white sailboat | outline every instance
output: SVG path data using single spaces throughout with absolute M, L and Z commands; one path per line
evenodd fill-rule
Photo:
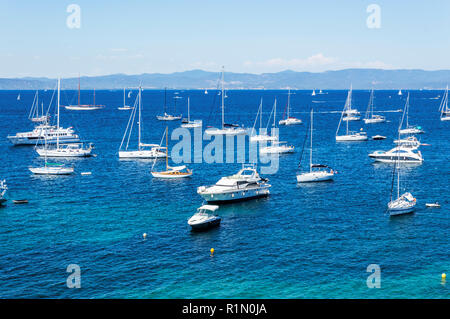
M 399 215 L 411 213 L 415 210 L 416 200 L 410 192 L 406 192 L 400 196 L 400 169 L 398 161 L 394 167 L 394 171 L 392 183 L 394 185 L 395 169 L 397 169 L 397 198 L 393 200 L 393 187 L 391 187 L 391 198 L 388 204 L 388 209 L 390 216 L 394 216 Z
M 190 118 L 190 100 L 188 96 L 187 103 L 188 111 L 188 115 L 187 119 L 184 119 L 183 118 L 181 127 L 186 128 L 192 128 L 201 127 L 202 125 L 202 120 L 195 120 L 191 121 Z
M 127 125 L 126 129 L 123 136 L 121 144 L 119 148 L 119 159 L 133 159 L 158 158 L 162 158 L 166 157 L 166 153 L 164 152 L 164 148 L 157 144 L 146 144 L 141 142 L 142 121 L 141 114 L 141 87 L 139 87 L 139 92 L 137 97 Z M 135 122 L 136 110 L 138 110 L 138 117 L 137 121 L 138 127 L 138 146 L 136 150 L 130 150 L 128 149 L 133 127 Z
M 313 133 L 313 110 L 311 110 L 310 138 L 310 159 L 309 168 L 310 166 L 309 172 L 304 172 L 297 175 L 297 181 L 301 183 L 306 182 L 319 182 L 332 180 L 335 173 L 333 169 L 329 168 L 327 165 L 319 164 L 313 164 L 312 157 Z
M 291 92 L 290 94 L 290 89 L 288 89 L 288 94 L 287 111 L 286 118 L 279 121 L 279 125 L 293 125 L 302 124 L 302 121 L 299 119 L 290 116 L 290 98 Z
M 224 82 L 224 68 L 222 68 L 221 85 L 221 89 L 220 93 L 221 99 L 222 121 L 222 126 L 221 128 L 217 128 L 211 127 L 205 130 L 205 134 L 210 135 L 242 135 L 247 134 L 246 130 L 242 127 L 240 127 L 236 124 L 231 124 L 225 123 L 225 119 L 224 114 L 225 106 L 224 99 L 225 101 Z
M 208 92 L 206 88 L 204 92 L 205 95 L 209 93 Z
M 125 94 L 125 87 L 123 90 L 123 106 L 119 107 L 118 106 L 118 110 L 130 110 L 132 106 L 126 105 Z M 128 97 L 130 97 L 131 91 L 128 93 Z
M 374 90 L 372 89 L 369 100 L 368 108 L 367 109 L 364 120 L 365 124 L 370 124 L 381 123 L 386 122 L 386 118 L 383 116 L 374 114 Z
M 355 132 L 349 131 L 349 121 L 345 121 L 346 123 L 346 133 L 343 135 L 338 135 L 339 133 L 340 127 L 343 120 L 344 116 L 346 113 L 346 111 L 351 110 L 352 88 L 350 88 L 343 111 L 342 111 L 340 120 L 337 128 L 336 135 L 336 141 L 364 141 L 368 140 L 367 134 L 366 134 L 361 127 L 360 132 Z
M 42 167 L 29 167 L 29 169 L 33 174 L 42 175 L 68 175 L 73 173 L 75 168 L 71 167 L 67 167 L 62 164 L 58 163 L 48 163 L 47 160 L 47 156 L 45 152 L 44 155 L 44 166 Z M 58 108 L 59 110 L 60 92 L 60 80 L 58 77 L 58 98 L 57 96 L 58 104 Z M 44 138 L 45 148 L 47 147 L 47 136 L 45 132 Z
M 69 105 L 64 107 L 68 110 L 96 110 L 101 109 L 105 107 L 104 105 L 97 105 L 95 99 L 95 90 L 94 88 L 93 95 L 93 105 L 87 104 L 84 105 L 80 104 L 80 93 L 81 95 L 80 88 L 80 77 L 79 75 L 78 92 L 78 104 L 76 105 Z
M 166 126 L 165 134 L 166 142 L 166 148 L 165 146 L 166 154 L 166 170 L 162 171 L 154 171 L 153 168 L 156 162 L 156 159 L 152 165 L 152 169 L 151 173 L 153 177 L 167 179 L 173 179 L 184 178 L 192 176 L 193 172 L 192 170 L 188 169 L 185 165 L 173 167 L 168 165 L 168 157 L 169 159 L 168 150 L 168 127 Z
M 91 152 L 93 148 L 92 143 L 85 147 L 83 143 L 70 143 L 68 144 L 64 143 L 60 143 L 60 137 L 58 134 L 56 137 L 56 144 L 54 148 L 45 143 L 44 147 L 36 147 L 35 149 L 39 156 L 52 157 L 87 157 L 91 156 Z M 58 131 L 60 127 L 60 80 L 58 80 L 57 106 L 57 123 L 56 130 Z
M 399 134 L 423 134 L 424 132 L 420 126 L 414 125 L 410 125 L 409 122 L 409 99 L 410 95 L 408 91 L 408 93 L 403 114 L 399 129 Z M 405 119 L 406 117 L 406 123 L 405 128 L 402 129 L 403 123 Z
M 401 88 L 398 92 L 398 95 L 401 96 L 402 96 L 402 93 Z
M 179 120 L 183 117 L 181 115 L 179 116 L 172 115 L 168 113 L 167 112 L 166 96 L 167 97 L 166 89 L 165 87 L 164 98 L 164 114 L 162 115 L 158 115 L 156 116 L 158 120 L 163 121 L 170 121 Z
M 41 103 L 41 113 L 40 115 L 39 108 L 39 99 L 38 90 L 37 90 L 34 97 L 31 109 L 30 108 L 29 118 L 32 122 L 39 123 L 47 123 L 49 119 L 49 115 L 44 114 L 43 105 L 43 103 Z
M 440 120 L 443 121 L 450 121 L 450 109 L 448 106 L 448 84 L 447 86 L 441 102 L 439 110 L 441 113 Z
M 0 205 L 1 205 L 8 200 L 5 197 L 5 196 L 7 189 L 8 189 L 6 184 L 6 180 L 1 180 L 0 183 Z
M 20 95 L 20 92 L 17 97 L 18 102 L 21 98 Z
M 268 132 L 267 132 L 270 119 L 270 116 L 268 122 L 266 129 L 262 127 L 262 109 L 263 101 L 261 97 L 261 100 L 252 130 L 252 134 L 250 138 L 251 143 L 252 142 L 267 141 L 273 141 L 277 139 L 277 137 L 268 135 Z M 258 118 L 259 116 L 259 122 L 260 126 L 259 130 L 259 134 L 256 133 L 256 129 L 255 128 Z M 271 114 L 272 116 L 273 111 L 273 109 Z
M 314 88 L 311 95 L 314 96 L 316 95 L 315 89 Z
M 288 145 L 287 142 L 281 141 L 278 140 L 279 136 L 272 136 L 275 138 L 271 140 L 269 145 L 264 147 L 259 148 L 260 154 L 275 154 L 292 153 L 295 151 L 295 147 L 291 145 Z M 273 129 L 277 128 L 276 127 L 276 110 L 277 100 L 275 99 L 273 108 L 274 120 L 273 125 Z

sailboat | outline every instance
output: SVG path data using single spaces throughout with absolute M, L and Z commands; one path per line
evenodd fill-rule
M 181 127 L 186 128 L 192 128 L 201 127 L 202 125 L 202 120 L 195 120 L 191 121 L 190 118 L 190 100 L 188 96 L 187 103 L 188 111 L 188 115 L 187 119 L 184 119 L 183 118 Z
M 123 90 L 123 106 L 119 107 L 118 106 L 118 110 L 130 110 L 131 108 L 131 106 L 127 105 L 126 106 L 125 95 L 125 87 Z M 128 97 L 130 96 L 131 92 L 131 90 L 128 95 Z
M 297 181 L 301 183 L 304 182 L 319 182 L 332 180 L 335 173 L 333 169 L 329 168 L 327 165 L 319 164 L 313 164 L 312 160 L 313 130 L 313 110 L 311 110 L 310 134 L 310 159 L 309 168 L 310 166 L 309 172 L 304 172 L 297 175 Z M 301 162 L 300 160 L 299 167 L 300 167 Z
M 441 102 L 439 110 L 441 113 L 441 118 L 440 116 L 441 121 L 450 121 L 450 110 L 448 106 L 448 84 L 447 86 Z
M 386 118 L 383 116 L 374 114 L 374 90 L 372 89 L 369 100 L 369 102 L 364 121 L 366 125 L 367 124 L 370 124 L 381 123 L 386 121 Z
M 206 88 L 204 92 L 205 95 L 209 93 L 208 92 Z
M 221 85 L 221 89 L 220 94 L 221 98 L 222 120 L 222 126 L 221 128 L 217 128 L 211 127 L 205 130 L 205 134 L 212 135 L 240 135 L 247 134 L 246 130 L 242 127 L 240 127 L 236 124 L 231 124 L 225 123 L 224 112 L 225 107 L 224 102 L 225 98 L 224 85 L 224 68 L 222 68 Z
M 165 155 L 166 159 L 166 170 L 162 171 L 153 171 L 153 168 L 156 162 L 155 160 L 153 164 L 151 173 L 153 177 L 159 178 L 170 179 L 183 178 L 190 177 L 193 173 L 193 171 L 188 169 L 185 165 L 173 167 L 169 166 L 168 161 L 168 127 L 166 126 L 165 134 L 166 140 L 166 145 L 165 149 L 166 151 Z
M 71 105 L 65 106 L 66 109 L 71 110 L 96 110 L 101 109 L 105 107 L 104 105 L 96 105 L 95 98 L 95 90 L 94 88 L 93 95 L 93 103 L 92 105 L 86 104 L 84 105 L 80 104 L 80 77 L 79 75 L 78 92 L 78 104 L 76 105 Z
M 314 96 L 316 95 L 315 89 L 314 88 L 311 95 Z
M 262 126 L 262 109 L 263 101 L 261 97 L 261 100 L 252 130 L 252 136 L 250 137 L 250 141 L 252 142 L 265 141 L 272 141 L 277 139 L 277 137 L 275 136 L 271 136 L 267 134 L 268 127 L 264 128 Z M 259 130 L 259 134 L 255 134 L 255 127 L 259 116 L 259 122 L 260 126 Z M 268 126 L 270 121 L 270 117 L 272 116 L 273 110 L 272 111 L 271 115 L 269 118 L 267 126 Z
M 67 167 L 63 164 L 57 163 L 51 163 L 47 162 L 47 152 L 44 152 L 44 167 L 29 167 L 29 169 L 33 174 L 42 175 L 68 175 L 74 172 L 74 167 Z M 60 95 L 60 78 L 58 78 L 58 88 L 57 86 L 58 91 L 57 96 L 58 110 L 58 114 L 59 115 Z M 47 149 L 47 133 L 45 130 L 44 137 L 44 149 Z M 57 142 L 59 145 L 59 139 L 57 136 Z M 58 115 L 58 126 L 59 126 L 59 116 Z
M 17 97 L 18 102 L 21 98 L 20 95 L 20 92 Z
M 39 113 L 39 101 L 38 90 L 37 90 L 34 97 L 31 109 L 30 108 L 29 118 L 32 122 L 43 123 L 47 123 L 49 119 L 49 115 L 45 115 L 44 112 L 43 107 L 43 103 L 41 103 L 41 116 Z
M 287 112 L 287 116 L 286 118 L 279 121 L 279 125 L 291 125 L 302 124 L 302 121 L 299 119 L 290 116 L 290 98 L 291 92 L 290 94 L 290 89 L 288 89 L 288 93 Z
M 398 95 L 401 96 L 402 96 L 402 93 L 401 88 L 398 92 Z
M 345 121 L 359 121 L 360 119 L 360 113 L 357 109 L 353 109 L 352 106 L 352 97 L 351 99 L 352 93 L 352 86 L 351 84 L 349 95 L 350 93 L 350 99 L 346 105 L 346 109 L 344 111 L 344 116 L 342 120 Z
M 44 147 L 40 148 L 36 147 L 35 149 L 39 156 L 52 157 L 87 157 L 91 156 L 91 152 L 93 148 L 92 143 L 85 147 L 83 143 L 70 143 L 68 144 L 64 143 L 60 143 L 60 137 L 58 134 L 56 137 L 56 144 L 54 148 L 50 147 L 45 143 Z M 57 123 L 56 130 L 58 131 L 60 128 L 60 80 L 58 80 L 57 108 Z
M 166 96 L 166 89 L 165 87 L 164 98 L 164 115 L 158 115 L 156 116 L 158 120 L 163 121 L 169 121 L 180 120 L 182 116 L 177 116 L 171 115 L 167 113 Z
M 295 147 L 291 145 L 287 145 L 287 142 L 283 142 L 278 140 L 279 136 L 274 136 L 274 139 L 272 139 L 270 145 L 263 147 L 260 148 L 260 153 L 263 154 L 278 154 L 289 153 L 293 153 L 295 149 Z M 277 101 L 275 98 L 273 109 L 274 118 L 273 127 L 273 131 L 276 127 L 276 109 Z
M 424 132 L 420 126 L 412 125 L 409 124 L 409 99 L 410 95 L 408 91 L 408 93 L 403 114 L 399 129 L 399 134 L 420 134 L 424 133 Z M 402 129 L 403 123 L 406 116 L 406 124 L 405 128 Z
M 392 179 L 391 196 L 390 202 L 388 204 L 388 209 L 390 216 L 394 216 L 399 215 L 411 213 L 415 210 L 416 200 L 410 192 L 406 192 L 400 196 L 400 170 L 399 163 L 400 162 L 396 161 L 396 165 L 394 166 L 394 170 Z M 395 174 L 395 170 L 397 170 L 397 197 L 394 201 L 393 196 L 393 189 Z
M 346 114 L 346 111 L 351 110 L 352 89 L 351 87 L 348 93 L 345 105 L 343 110 L 341 116 L 337 129 L 336 134 L 336 141 L 364 141 L 368 140 L 367 134 L 366 134 L 361 127 L 360 132 L 355 132 L 349 131 L 349 121 L 345 121 L 346 123 L 346 133 L 343 135 L 338 135 L 340 127 L 344 117 L 344 114 Z
M 140 159 L 151 158 L 162 158 L 166 156 L 164 149 L 157 144 L 146 144 L 141 142 L 142 121 L 141 114 L 141 87 L 139 87 L 139 91 L 133 108 L 125 131 L 119 149 L 119 158 L 123 159 L 142 158 Z M 135 121 L 136 114 L 136 110 L 138 110 L 138 117 L 137 121 L 138 127 L 138 146 L 137 150 L 128 150 L 130 140 L 133 128 Z M 122 150 L 123 146 L 125 148 Z

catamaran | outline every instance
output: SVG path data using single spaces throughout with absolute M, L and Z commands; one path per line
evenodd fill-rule
M 156 162 L 156 158 L 152 166 L 152 170 L 151 173 L 153 177 L 167 179 L 173 179 L 184 178 L 192 176 L 193 172 L 192 170 L 188 169 L 185 165 L 173 167 L 168 165 L 168 157 L 169 159 L 168 150 L 168 128 L 167 126 L 165 131 L 166 143 L 166 148 L 165 146 L 166 154 L 166 170 L 162 171 L 154 171 L 153 168 Z
M 78 104 L 76 105 L 71 105 L 65 106 L 66 109 L 71 110 L 96 110 L 101 109 L 105 107 L 104 105 L 97 105 L 95 99 L 95 90 L 94 88 L 93 95 L 93 105 L 87 104 L 84 105 L 80 104 L 80 77 L 79 75 L 78 92 Z
M 125 87 L 123 90 L 123 106 L 119 107 L 118 106 L 118 110 L 130 110 L 132 106 L 126 105 L 125 92 Z M 128 93 L 128 97 L 130 97 L 131 91 Z
M 448 106 L 448 84 L 447 86 L 441 102 L 439 110 L 441 113 L 441 118 L 440 116 L 441 121 L 450 121 L 450 109 Z
M 158 115 L 156 116 L 158 120 L 163 121 L 170 121 L 179 120 L 183 117 L 181 115 L 179 116 L 171 115 L 167 113 L 167 109 L 166 98 L 167 94 L 166 93 L 166 89 L 165 87 L 164 98 L 164 114 L 162 115 Z
M 297 181 L 301 183 L 306 182 L 316 182 L 327 181 L 332 180 L 335 173 L 333 169 L 329 168 L 327 165 L 319 164 L 313 164 L 312 157 L 313 133 L 313 110 L 311 110 L 310 134 L 310 159 L 309 168 L 310 166 L 309 172 L 304 172 L 297 175 Z M 301 165 L 301 160 L 300 158 L 299 169 Z
M 386 121 L 386 118 L 383 116 L 374 114 L 374 90 L 372 89 L 369 100 L 368 108 L 367 109 L 364 120 L 365 124 L 370 124 L 381 123 Z
M 56 137 L 56 147 L 49 147 L 46 142 L 44 147 L 36 147 L 35 149 L 39 156 L 52 157 L 86 157 L 91 156 L 91 152 L 93 148 L 92 143 L 85 147 L 83 143 L 70 144 L 60 143 L 60 138 L 58 134 Z M 60 120 L 60 80 L 58 80 L 57 105 L 57 124 L 56 129 L 58 132 Z
M 416 203 L 416 199 L 412 195 L 410 192 L 406 192 L 400 196 L 400 167 L 398 161 L 394 167 L 394 171 L 392 179 L 391 196 L 390 202 L 388 204 L 388 210 L 391 216 L 400 215 L 410 213 L 414 211 Z M 393 200 L 393 187 L 395 175 L 395 171 L 397 168 L 397 198 Z
M 263 101 L 261 97 L 261 100 L 252 130 L 252 134 L 250 138 L 251 143 L 252 142 L 267 141 L 273 141 L 277 139 L 277 137 L 275 136 L 271 136 L 267 134 L 268 126 L 273 112 L 273 108 L 265 129 L 262 126 L 262 109 Z M 259 134 L 255 134 L 255 127 L 259 116 L 259 122 L 260 126 L 259 130 Z M 275 102 L 276 104 L 276 99 Z
M 293 125 L 302 124 L 302 121 L 299 119 L 290 116 L 290 98 L 291 92 L 290 94 L 290 89 L 288 89 L 288 94 L 287 109 L 286 118 L 279 121 L 279 125 Z
M 187 103 L 188 111 L 188 115 L 187 119 L 184 119 L 183 118 L 181 127 L 186 128 L 192 128 L 201 127 L 202 125 L 202 120 L 195 120 L 191 121 L 190 118 L 190 100 L 188 96 Z
M 343 135 L 338 135 L 341 124 L 346 113 L 346 111 L 351 110 L 352 88 L 350 88 L 343 111 L 342 111 L 340 120 L 337 128 L 336 135 L 336 141 L 364 141 L 368 140 L 367 134 L 366 134 L 361 127 L 360 132 L 355 132 L 349 131 L 349 121 L 345 121 L 346 123 L 346 133 Z
M 166 157 L 166 152 L 164 152 L 164 148 L 157 144 L 146 144 L 141 142 L 142 121 L 141 114 L 141 87 L 139 87 L 139 92 L 136 98 L 133 109 L 131 112 L 130 117 L 119 148 L 119 158 L 124 159 L 128 159 L 139 158 L 143 159 L 148 158 L 162 158 Z M 138 117 L 137 121 L 138 127 L 138 146 L 137 150 L 128 150 L 130 140 L 133 128 L 135 121 L 136 114 L 136 110 L 138 110 Z
M 41 106 L 41 115 L 39 112 L 39 101 L 38 90 L 37 90 L 34 97 L 31 109 L 30 108 L 29 118 L 32 122 L 43 123 L 47 123 L 49 119 L 49 115 L 44 114 L 43 103 L 42 101 Z
M 224 111 L 225 107 L 224 100 L 225 102 L 224 81 L 224 68 L 222 68 L 221 83 L 221 89 L 220 93 L 221 99 L 222 121 L 222 126 L 223 127 L 219 128 L 210 127 L 205 130 L 205 134 L 210 135 L 242 135 L 247 134 L 247 131 L 242 127 L 236 124 L 231 124 L 225 123 Z
M 408 91 L 408 93 L 403 114 L 399 129 L 399 134 L 420 134 L 424 133 L 424 132 L 420 126 L 412 125 L 409 124 L 409 98 L 410 96 Z M 403 124 L 405 117 L 406 119 L 406 124 L 405 128 L 402 129 Z

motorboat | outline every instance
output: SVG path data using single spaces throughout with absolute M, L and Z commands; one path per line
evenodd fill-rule
M 188 115 L 187 119 L 183 119 L 182 122 L 181 127 L 184 128 L 193 128 L 202 127 L 202 120 L 191 120 L 190 117 L 190 100 L 188 96 Z
M 439 203 L 437 202 L 433 203 L 426 203 L 426 207 L 433 208 L 439 208 L 441 207 Z
M 221 99 L 221 105 L 222 117 L 221 115 L 222 126 L 221 128 L 209 127 L 205 130 L 205 134 L 212 136 L 215 135 L 226 135 L 230 136 L 241 135 L 246 135 L 248 131 L 236 124 L 225 123 L 225 102 L 224 79 L 224 68 L 222 68 L 221 79 L 221 89 L 220 93 Z
M 373 137 L 372 135 L 372 140 L 383 140 L 387 138 L 386 136 L 378 135 L 374 135 Z
M 0 205 L 1 205 L 8 200 L 5 197 L 5 196 L 7 189 L 8 189 L 6 184 L 6 180 L 1 180 L 0 183 Z
M 361 119 L 360 116 L 352 115 L 347 115 L 343 117 L 342 120 L 345 121 L 359 121 Z
M 290 116 L 290 94 L 291 96 L 290 89 L 288 90 L 288 94 L 287 109 L 286 118 L 279 121 L 279 125 L 295 125 L 302 124 L 302 120 Z
M 388 204 L 388 209 L 390 216 L 394 216 L 399 215 L 411 213 L 415 210 L 416 200 L 412 195 L 411 193 L 407 192 L 406 192 L 394 200 L 391 200 Z
M 53 147 L 46 147 L 36 148 L 36 152 L 41 156 L 54 157 L 88 157 L 92 156 L 93 144 L 89 143 L 86 147 L 83 143 L 72 143 L 68 144 L 56 144 L 56 147 L 52 148 Z
M 409 122 L 409 104 L 410 94 L 408 93 L 406 101 L 402 118 L 399 128 L 398 133 L 403 135 L 408 134 L 421 134 L 425 133 L 421 126 L 414 125 L 410 125 Z M 403 124 L 405 121 L 405 126 L 403 129 Z
M 244 165 L 242 169 L 237 173 L 233 175 L 221 178 L 215 185 L 209 186 L 201 186 L 197 188 L 197 193 L 205 199 L 209 203 L 225 203 L 252 199 L 261 197 L 265 197 L 270 194 L 269 189 L 272 185 L 268 184 L 268 179 L 262 178 L 259 175 L 254 165 Z
M 141 140 L 142 131 L 141 104 L 141 87 L 139 87 L 139 92 L 136 99 L 132 112 L 130 114 L 129 120 L 120 145 L 118 154 L 120 159 L 147 159 L 162 158 L 166 157 L 165 148 L 160 146 L 159 144 L 153 144 L 143 143 Z M 132 130 L 135 121 L 136 111 L 138 115 L 137 123 L 138 127 L 138 142 L 137 149 L 129 149 L 129 142 L 131 138 Z
M 330 168 L 326 165 L 320 164 L 313 164 L 312 158 L 313 134 L 313 110 L 311 110 L 310 131 L 310 154 L 309 171 L 297 174 L 296 179 L 297 177 L 297 182 L 301 183 L 306 182 L 319 182 L 332 180 L 335 174 L 334 170 Z M 301 166 L 301 158 L 300 160 L 299 167 Z
M 386 118 L 383 116 L 374 114 L 374 90 L 372 89 L 369 100 L 369 102 L 364 121 L 365 124 L 373 124 L 386 122 Z
M 192 170 L 188 169 L 185 165 L 173 167 L 169 166 L 168 159 L 169 158 L 168 151 L 168 128 L 167 126 L 164 134 L 162 139 L 164 139 L 164 135 L 165 135 L 166 139 L 166 148 L 165 146 L 166 154 L 166 169 L 162 171 L 154 171 L 153 169 L 155 165 L 156 161 L 156 158 L 152 166 L 151 173 L 153 177 L 167 179 L 175 179 L 184 178 L 192 176 L 193 172 Z
M 420 151 L 414 152 L 415 148 L 402 146 L 398 146 L 388 151 L 376 151 L 370 154 L 369 153 L 369 157 L 376 161 L 386 163 L 396 163 L 397 161 L 403 163 L 422 163 L 423 159 L 422 155 Z
M 345 121 L 346 125 L 346 131 L 344 135 L 339 135 L 340 126 L 344 118 L 350 116 L 355 116 L 359 115 L 358 111 L 351 108 L 352 94 L 352 86 L 348 93 L 344 108 L 341 114 L 341 117 L 337 128 L 335 137 L 337 142 L 346 141 L 344 142 L 359 141 L 364 141 L 368 140 L 367 134 L 361 128 L 359 132 L 349 131 L 349 121 Z
M 275 140 L 270 142 L 270 145 L 263 147 L 260 148 L 260 153 L 263 154 L 275 154 L 292 153 L 295 151 L 295 147 L 291 145 L 288 145 L 287 142 L 283 141 L 279 141 Z
M 396 140 L 394 140 L 394 143 L 398 146 L 414 148 L 418 148 L 419 146 L 424 145 L 414 136 L 410 136 L 406 138 L 400 138 Z
M 180 115 L 178 116 L 167 113 L 167 102 L 166 104 L 167 98 L 167 90 L 165 87 L 164 96 L 164 114 L 162 115 L 158 115 L 156 116 L 158 120 L 163 121 L 170 121 L 181 120 L 182 116 Z M 175 103 L 175 107 L 174 108 L 176 107 L 176 99 L 174 99 Z
M 214 213 L 220 208 L 216 205 L 203 205 L 198 208 L 196 213 L 188 220 L 188 225 L 192 227 L 192 230 L 196 231 L 209 229 L 213 227 L 219 226 L 222 218 L 218 216 Z
M 70 143 L 79 142 L 80 140 L 79 136 L 75 132 L 72 127 L 65 128 L 61 127 L 57 128 L 56 126 L 45 124 L 38 124 L 32 131 L 24 132 L 20 132 L 13 135 L 7 136 L 7 138 L 12 144 L 17 145 L 38 145 L 43 144 L 43 139 L 45 134 L 47 137 L 47 144 L 56 144 L 58 139 L 63 143 Z

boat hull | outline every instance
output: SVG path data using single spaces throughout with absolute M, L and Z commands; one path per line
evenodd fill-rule
M 102 109 L 105 107 L 103 106 L 84 106 L 73 105 L 69 106 L 66 106 L 64 107 L 68 110 L 83 110 L 87 111 L 92 110 L 97 110 Z
M 386 120 L 384 119 L 364 119 L 364 123 L 367 124 L 373 124 L 386 122 Z
M 167 179 L 174 179 L 187 178 L 192 176 L 193 172 L 192 171 L 188 173 L 184 172 L 178 172 L 178 174 L 174 173 L 162 172 L 151 172 L 152 176 L 156 178 Z
M 160 158 L 164 158 L 166 157 L 166 153 L 147 150 L 144 150 L 140 151 L 119 151 L 119 158 L 124 159 L 149 159 Z
M 73 173 L 74 172 L 74 168 L 68 167 L 60 168 L 62 167 L 30 167 L 29 169 L 33 174 L 40 175 L 69 175 Z
M 8 140 L 14 145 L 44 145 L 45 143 L 44 139 L 42 136 L 41 138 L 37 137 L 25 137 L 7 136 Z M 81 140 L 77 137 L 70 137 L 64 138 L 60 137 L 59 139 L 59 143 L 75 143 L 80 141 Z M 56 144 L 57 142 L 57 138 L 47 138 L 47 144 Z
M 395 216 L 400 215 L 413 213 L 415 208 L 414 206 L 412 207 L 401 209 L 388 209 L 390 216 Z
M 367 141 L 368 139 L 368 137 L 364 135 L 342 135 L 340 136 L 336 136 L 336 141 L 348 142 L 355 141 Z
M 71 151 L 45 150 L 47 149 L 39 148 L 41 149 L 36 149 L 36 152 L 40 155 L 38 156 L 57 157 L 88 157 L 92 156 L 91 151 L 92 150 Z
M 269 186 L 264 187 L 266 188 L 249 189 L 245 190 L 238 190 L 230 192 L 222 193 L 198 193 L 202 198 L 209 203 L 221 204 L 237 202 L 241 201 L 245 201 L 258 198 L 266 197 L 270 195 Z
M 329 181 L 333 180 L 334 174 L 329 172 L 309 172 L 311 173 L 306 173 L 298 175 L 297 176 L 297 182 L 301 183 L 320 182 Z
M 219 226 L 221 222 L 221 218 L 219 217 L 216 218 L 205 222 L 194 224 L 188 224 L 190 225 L 192 230 L 195 231 L 204 231 Z
M 447 117 L 441 117 L 441 121 L 450 121 L 450 116 L 445 116 Z

